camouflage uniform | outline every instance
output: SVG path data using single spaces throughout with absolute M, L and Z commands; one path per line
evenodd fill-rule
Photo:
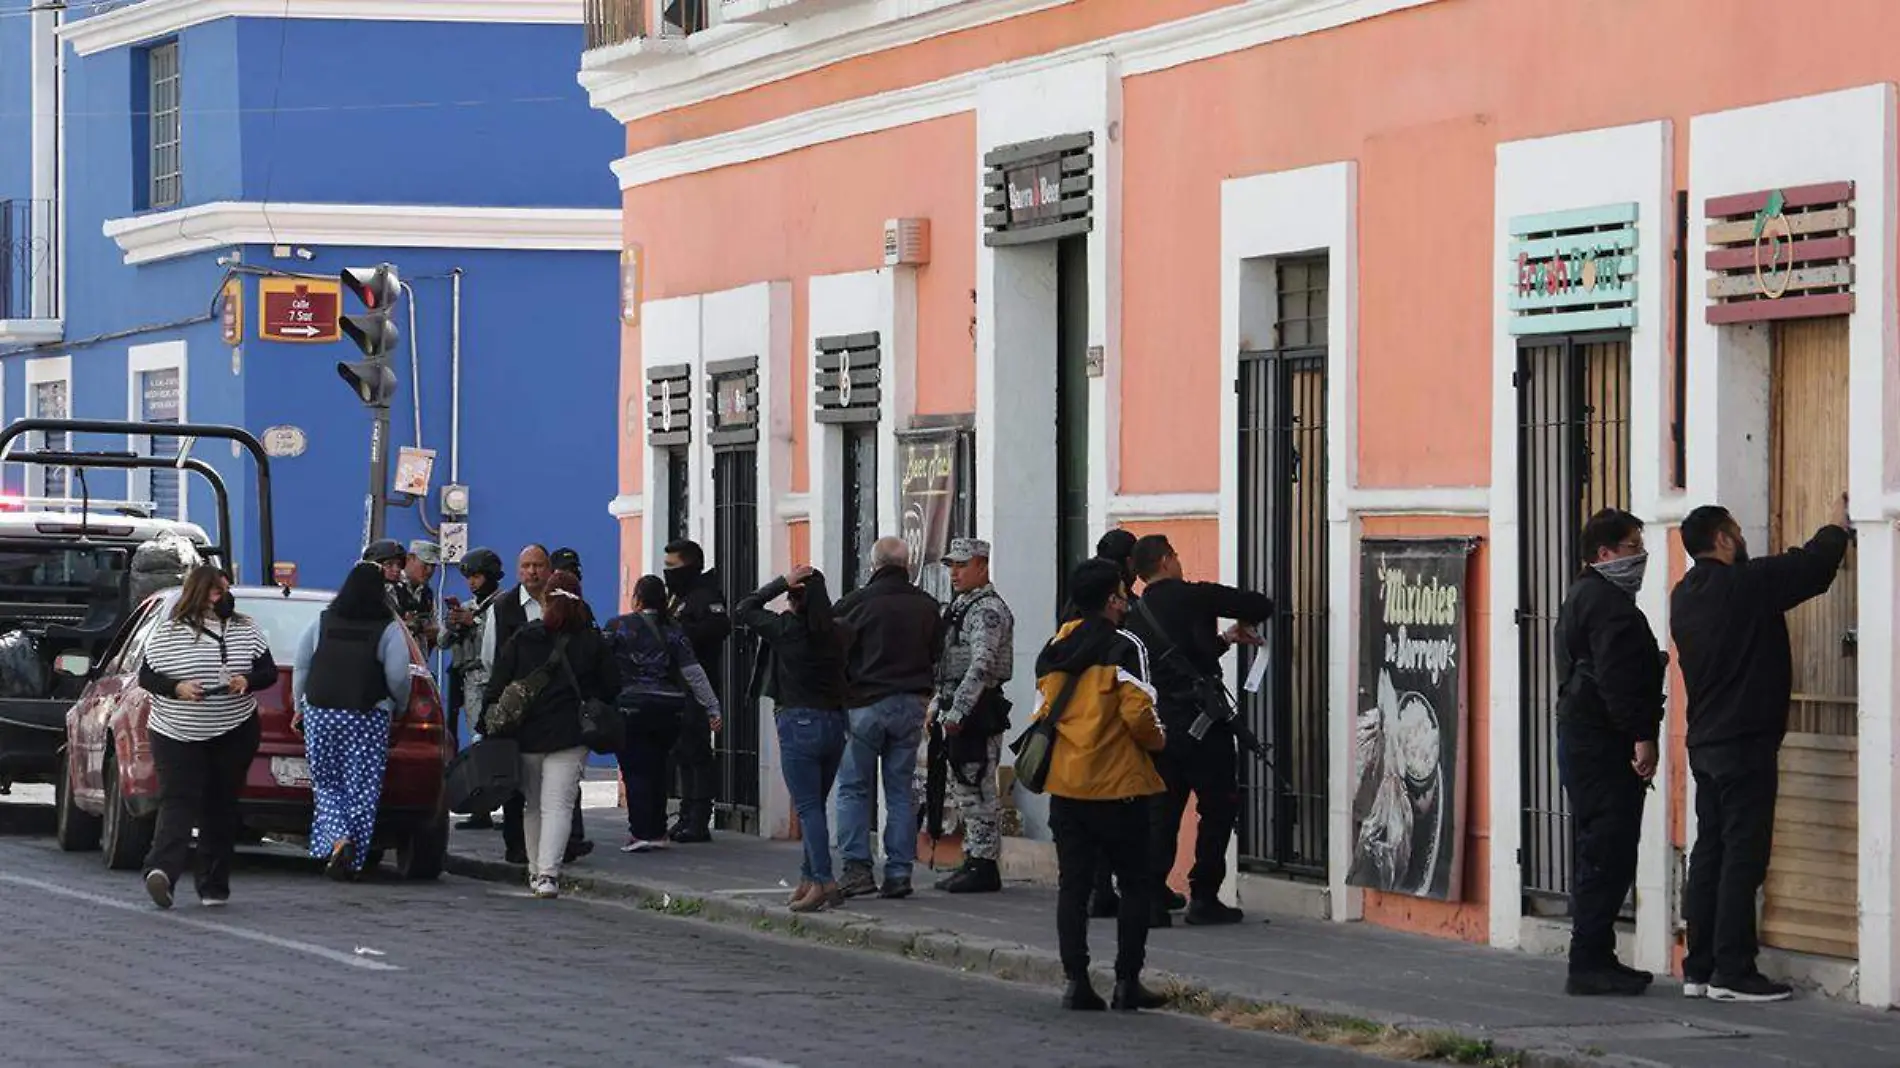
M 946 645 L 937 669 L 936 721 L 943 724 L 962 723 L 985 693 L 1010 681 L 1013 665 L 1013 615 L 991 584 L 957 596 L 946 613 L 952 625 L 946 632 Z M 1000 809 L 996 783 L 1003 735 L 997 734 L 987 738 L 983 762 L 951 763 L 947 786 L 946 807 L 960 814 L 964 832 L 963 851 L 970 858 L 993 861 L 1000 857 Z

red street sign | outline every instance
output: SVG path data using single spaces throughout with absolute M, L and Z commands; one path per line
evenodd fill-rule
M 339 339 L 340 287 L 338 282 L 309 279 L 262 278 L 260 284 L 259 336 L 261 340 L 298 343 L 326 343 Z

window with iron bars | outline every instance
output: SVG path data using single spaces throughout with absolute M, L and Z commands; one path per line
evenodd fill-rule
M 178 43 L 172 42 L 151 48 L 147 55 L 149 78 L 149 172 L 148 207 L 155 209 L 175 207 L 182 203 L 181 110 L 181 78 Z

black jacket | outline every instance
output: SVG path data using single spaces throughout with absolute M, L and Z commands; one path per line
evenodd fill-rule
M 1146 613 L 1131 604 L 1122 625 L 1147 645 L 1159 711 L 1165 723 L 1199 715 L 1195 702 L 1195 675 L 1216 676 L 1229 645 L 1220 635 L 1220 621 L 1226 619 L 1257 625 L 1273 613 L 1272 600 L 1265 595 L 1214 583 L 1164 579 L 1145 584 L 1140 598 Z M 1155 622 L 1166 633 L 1156 633 Z
M 1593 569 L 1587 569 L 1572 584 L 1561 607 L 1555 629 L 1559 690 L 1557 714 L 1560 719 L 1604 732 L 1631 743 L 1657 740 L 1664 711 L 1664 656 L 1636 600 Z
M 672 614 L 675 621 L 685 633 L 693 648 L 695 658 L 705 670 L 717 693 L 722 685 L 722 666 L 726 640 L 732 631 L 732 620 L 728 611 L 722 586 L 715 571 L 706 571 L 697 576 L 688 590 L 675 601 Z M 728 700 L 728 695 L 719 692 L 722 701 Z
M 1792 659 L 1785 613 L 1831 588 L 1848 547 L 1849 535 L 1841 527 L 1823 527 L 1805 546 L 1733 566 L 1700 558 L 1671 594 L 1671 628 L 1688 697 L 1688 745 L 1692 748 L 1741 739 L 1757 739 L 1777 745 L 1785 734 L 1792 691 Z
M 556 666 L 544 687 L 527 710 L 520 728 L 512 735 L 523 753 L 545 753 L 581 746 L 580 704 L 583 696 L 613 703 L 619 692 L 619 672 L 602 634 L 588 626 L 569 634 L 563 654 L 574 676 Z M 526 677 L 547 662 L 555 647 L 555 636 L 549 633 L 541 621 L 530 621 L 499 652 L 485 692 L 485 707 L 493 707 L 509 683 Z
M 865 707 L 887 697 L 903 694 L 930 695 L 935 688 L 934 667 L 941 652 L 943 620 L 937 599 L 912 584 L 904 567 L 890 566 L 877 570 L 866 584 L 837 603 L 835 614 L 852 628 L 852 641 L 847 661 L 851 707 Z
M 516 586 L 507 590 L 494 601 L 490 610 L 491 624 L 496 630 L 494 647 L 499 661 L 501 651 L 513 636 L 529 622 L 521 600 L 523 588 Z
M 764 606 L 787 592 L 787 585 L 781 576 L 739 601 L 735 614 L 738 622 L 752 629 L 767 646 L 758 662 L 757 679 L 778 709 L 843 710 L 846 706 L 845 652 L 849 647 L 849 628 L 834 618 L 833 608 L 821 576 L 814 575 L 805 582 L 803 612 L 773 612 Z

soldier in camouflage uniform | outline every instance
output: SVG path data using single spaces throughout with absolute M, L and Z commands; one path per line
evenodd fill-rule
M 948 804 L 958 812 L 963 823 L 965 863 L 936 887 L 951 894 L 1000 891 L 1000 809 L 997 782 L 1002 737 L 1009 725 L 1009 707 L 1001 688 L 1012 678 L 1013 656 L 1013 615 L 989 581 L 990 544 L 977 539 L 955 538 L 942 561 L 950 568 L 955 597 L 946 611 L 943 654 L 937 668 L 937 693 L 932 731 L 941 731 L 941 743 L 948 754 Z

